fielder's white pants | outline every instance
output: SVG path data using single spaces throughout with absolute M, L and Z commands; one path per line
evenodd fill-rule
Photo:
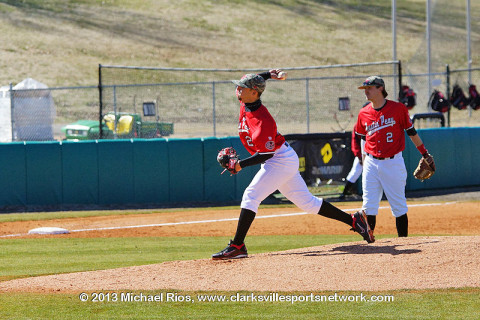
M 284 144 L 283 146 L 276 151 L 275 155 L 264 163 L 244 192 L 241 204 L 241 208 L 248 209 L 257 213 L 260 203 L 267 197 L 278 189 L 283 195 L 301 209 L 309 213 L 316 214 L 319 212 L 323 199 L 313 196 L 308 189 L 305 182 L 299 173 L 299 160 L 297 155 L 293 148 Z
M 352 167 L 349 173 L 346 178 L 346 180 L 352 183 L 355 183 L 362 173 L 363 167 L 358 157 L 355 157 Z
M 363 165 L 363 174 L 362 178 L 363 190 L 363 204 L 362 209 L 369 215 L 377 215 L 380 202 L 384 191 L 391 208 L 393 216 L 398 217 L 407 213 L 408 209 L 405 194 L 405 190 L 407 173 L 402 154 L 401 152 L 395 155 L 394 159 L 387 159 L 381 160 L 375 159 L 369 155 L 366 155 Z

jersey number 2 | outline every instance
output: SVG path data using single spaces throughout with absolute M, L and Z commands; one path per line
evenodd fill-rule
M 386 135 L 387 137 L 386 141 L 390 143 L 393 142 L 393 134 L 392 132 L 388 132 Z
M 250 146 L 254 146 L 254 144 L 252 142 L 252 138 L 250 136 L 246 136 L 245 138 L 248 145 Z

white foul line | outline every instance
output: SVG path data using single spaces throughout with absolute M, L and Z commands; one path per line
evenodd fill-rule
M 149 224 L 142 225 L 124 226 L 93 228 L 80 229 L 72 230 L 68 230 L 71 232 L 77 232 L 98 231 L 107 230 L 130 229 L 139 228 L 167 226 L 184 225 L 206 223 L 213 223 L 218 222 L 235 221 L 239 218 L 225 218 L 223 219 L 207 220 L 193 221 L 173 222 L 169 223 Z M 282 217 L 295 216 L 306 215 L 310 213 L 304 212 L 298 212 L 296 213 L 290 213 L 271 215 L 256 216 L 255 220 L 256 219 L 261 219 Z M 407 206 L 410 207 L 419 207 L 430 206 L 449 205 L 457 203 L 455 202 L 447 202 L 445 203 L 414 204 Z M 0 238 L 24 236 L 29 234 L 11 234 L 9 235 L 1 235 Z M 361 208 L 355 208 L 353 209 L 345 209 L 342 211 L 351 212 L 355 212 L 361 210 Z M 388 206 L 383 206 L 378 209 L 386 209 L 391 208 Z

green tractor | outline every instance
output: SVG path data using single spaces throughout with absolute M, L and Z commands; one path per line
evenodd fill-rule
M 155 138 L 168 136 L 174 133 L 173 123 L 169 123 L 154 121 L 144 121 L 140 114 L 124 112 L 109 112 L 103 116 L 102 124 L 103 138 L 108 139 Z M 93 120 L 79 120 L 75 122 L 67 125 L 61 129 L 65 134 L 65 140 L 71 140 L 75 141 L 82 140 L 94 140 L 100 138 L 99 121 Z M 156 115 L 154 111 L 152 113 L 152 103 L 144 103 L 144 116 Z
M 99 139 L 100 135 L 99 125 L 99 121 L 91 120 L 77 120 L 79 121 L 69 124 L 62 128 L 62 130 L 65 134 L 65 140 L 92 140 Z M 103 130 L 104 136 L 105 138 L 108 131 L 109 131 L 108 127 L 103 123 Z

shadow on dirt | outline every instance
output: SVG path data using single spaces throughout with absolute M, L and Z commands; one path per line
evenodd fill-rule
M 379 245 L 355 244 L 338 246 L 330 249 L 311 250 L 302 252 L 290 252 L 278 253 L 278 255 L 291 255 L 314 256 L 329 256 L 351 254 L 386 254 L 394 256 L 398 255 L 413 254 L 420 253 L 423 251 L 417 248 L 418 246 L 430 243 L 435 243 L 439 241 L 435 240 L 420 241 L 415 243 L 394 243 L 402 240 L 396 239 L 394 240 L 384 240 Z M 407 246 L 410 248 L 401 248 Z M 412 247 L 417 247 L 413 250 Z
M 330 256 L 350 254 L 387 254 L 395 256 L 395 255 L 412 254 L 419 253 L 422 251 L 418 249 L 398 249 L 396 245 L 392 245 L 379 247 L 358 245 L 348 245 L 344 246 L 337 247 L 327 251 L 320 250 L 314 251 L 310 251 L 291 253 L 283 253 L 279 255 L 301 255 L 306 257 L 311 256 L 315 257 L 318 256 Z

